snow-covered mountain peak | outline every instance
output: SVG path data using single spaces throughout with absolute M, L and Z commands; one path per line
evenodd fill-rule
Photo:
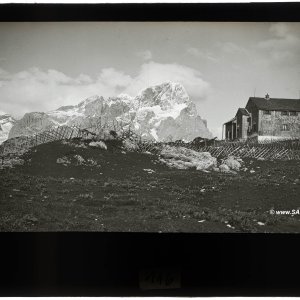
M 159 105 L 164 111 L 176 104 L 180 104 L 184 103 L 188 104 L 190 101 L 189 97 L 186 91 L 182 85 L 178 83 L 172 82 L 166 82 L 159 85 L 153 86 L 148 88 L 144 90 L 136 97 L 136 101 L 140 103 L 143 106 L 155 106 Z
M 153 139 L 160 141 L 173 139 L 175 140 L 180 139 L 191 140 L 199 136 L 207 138 L 211 137 L 211 134 L 207 128 L 205 123 L 198 114 L 195 104 L 190 99 L 184 87 L 179 83 L 169 81 L 161 84 L 146 88 L 135 97 L 123 94 L 105 99 L 97 95 L 87 98 L 76 105 L 72 106 L 64 106 L 52 111 L 39 115 L 35 116 L 31 114 L 31 118 L 25 115 L 22 119 L 18 121 L 12 129 L 9 135 L 11 137 L 22 135 L 30 135 L 52 127 L 66 125 L 70 126 L 74 125 L 84 128 L 90 128 L 93 122 L 109 125 L 110 124 L 121 124 L 122 127 L 127 126 L 134 130 L 144 138 Z
M 80 107 L 84 107 L 90 103 L 94 102 L 98 100 L 103 100 L 103 97 L 102 96 L 94 95 L 90 97 L 89 97 L 82 101 L 77 105 L 75 106 Z
M 54 123 L 58 125 L 67 125 L 73 123 L 77 123 L 76 121 L 80 118 L 84 118 L 91 115 L 97 111 L 98 107 L 103 103 L 104 99 L 102 96 L 95 95 L 88 98 L 87 98 L 76 105 L 63 106 L 55 110 L 50 111 L 47 113 L 51 118 Z
M 120 94 L 114 98 L 120 100 L 126 103 L 132 103 L 134 99 L 135 98 L 127 94 L 123 93 Z
M 1 111 L 0 118 L 0 125 L 5 125 L 3 124 L 11 123 L 15 122 L 15 120 L 10 114 L 2 113 Z
M 134 100 L 134 97 L 132 97 L 127 94 L 119 94 L 118 96 L 110 97 L 106 100 L 106 102 L 109 106 L 110 105 L 117 102 L 122 102 L 128 105 L 132 104 Z
M 3 112 L 1 112 L 0 117 L 0 144 L 6 140 L 7 140 L 9 133 L 10 129 L 12 128 L 16 121 L 12 116 Z
M 62 106 L 55 110 L 58 111 L 68 111 L 75 108 L 74 107 L 73 105 L 68 105 L 66 106 Z

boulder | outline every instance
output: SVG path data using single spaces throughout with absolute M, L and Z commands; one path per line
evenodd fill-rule
M 230 169 L 228 165 L 226 164 L 221 164 L 219 167 L 220 172 L 230 172 Z
M 199 152 L 183 147 L 179 147 L 165 146 L 162 150 L 160 154 L 160 161 L 164 163 L 170 167 L 181 169 L 197 168 L 195 170 L 207 170 L 217 166 L 217 159 L 211 156 L 211 154 L 207 152 Z
M 105 150 L 107 150 L 107 148 L 106 144 L 102 141 L 99 141 L 95 142 L 90 142 L 89 145 L 91 147 L 99 148 Z
M 71 163 L 69 159 L 68 158 L 64 156 L 65 157 L 58 158 L 56 161 L 57 164 L 60 164 L 67 165 Z
M 235 157 L 231 156 L 228 157 L 228 158 L 224 160 L 222 164 L 228 165 L 229 169 L 236 171 L 240 171 L 239 170 L 241 166 L 240 159 L 236 159 Z
M 79 155 L 74 155 L 74 157 L 76 160 L 78 165 L 81 165 L 85 163 L 85 161 L 83 157 Z

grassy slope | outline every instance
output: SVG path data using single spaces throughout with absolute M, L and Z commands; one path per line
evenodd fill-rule
M 19 230 L 50 231 L 56 230 L 113 231 L 213 232 L 258 232 L 300 232 L 299 216 L 290 217 L 284 216 L 271 216 L 268 212 L 271 208 L 280 209 L 297 209 L 300 205 L 298 198 L 299 192 L 299 161 L 252 161 L 246 161 L 247 172 L 242 171 L 237 175 L 214 173 L 205 173 L 194 170 L 173 170 L 159 163 L 156 156 L 130 152 L 122 153 L 118 142 L 109 142 L 107 151 L 93 148 L 77 148 L 57 142 L 38 146 L 26 155 L 27 164 L 10 169 L 0 170 L 0 230 L 5 231 Z M 77 166 L 73 164 L 66 167 L 55 162 L 58 157 L 75 155 L 79 154 L 86 159 L 93 158 L 99 166 Z M 151 169 L 156 172 L 150 174 L 142 169 Z M 257 221 L 267 224 L 259 227 Z M 256 173 L 249 173 L 249 169 L 254 169 Z M 227 223 L 234 227 L 230 228 Z

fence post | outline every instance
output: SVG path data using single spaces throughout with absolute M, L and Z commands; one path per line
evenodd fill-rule
M 69 139 L 71 139 L 73 134 L 74 128 L 73 128 L 70 135 Z

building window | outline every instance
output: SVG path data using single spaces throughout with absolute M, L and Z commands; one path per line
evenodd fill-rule
M 289 131 L 288 125 L 286 124 L 282 124 L 281 129 L 283 131 Z
M 271 111 L 267 110 L 264 110 L 263 113 L 265 115 L 271 115 Z
M 290 114 L 290 116 L 297 116 L 299 114 L 295 111 L 291 111 Z
M 287 116 L 288 115 L 288 111 L 282 111 L 281 114 L 283 116 Z

